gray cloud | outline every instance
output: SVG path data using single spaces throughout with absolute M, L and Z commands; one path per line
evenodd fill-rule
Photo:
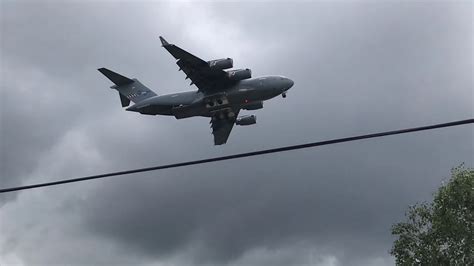
M 472 3 L 339 2 L 335 3 L 202 3 L 160 4 L 140 3 L 24 3 L 2 2 L 2 37 L 1 187 L 225 154 L 472 117 Z M 259 157 L 28 191 L 0 198 L 0 263 L 47 264 L 201 264 L 258 265 L 267 264 L 368 265 L 393 264 L 387 252 L 391 244 L 390 225 L 400 219 L 408 204 L 428 199 L 453 165 L 473 162 L 472 128 L 468 126 Z M 106 66 L 139 79 L 160 93 L 190 89 L 169 55 L 159 47 L 158 33 L 205 59 L 232 56 L 238 66 L 253 68 L 253 74 L 285 74 L 296 81 L 287 99 L 274 99 L 258 112 L 259 124 L 253 127 L 235 129 L 228 145 L 213 147 L 206 118 L 177 121 L 172 118 L 140 116 L 121 110 L 117 95 L 108 89 L 109 83 L 95 69 Z

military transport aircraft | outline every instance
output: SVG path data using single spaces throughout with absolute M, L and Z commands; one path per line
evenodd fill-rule
M 158 95 L 137 80 L 128 78 L 105 68 L 97 69 L 115 84 L 111 88 L 119 92 L 122 107 L 128 107 L 131 100 L 134 104 L 125 110 L 150 115 L 165 115 L 174 116 L 179 119 L 197 116 L 210 117 L 214 144 L 219 145 L 226 143 L 234 124 L 241 125 L 251 125 L 256 123 L 256 115 L 238 116 L 240 110 L 255 110 L 263 108 L 263 101 L 270 99 L 279 95 L 286 97 L 286 91 L 292 87 L 294 83 L 291 79 L 281 76 L 266 76 L 251 78 L 251 69 L 241 69 L 225 70 L 233 67 L 233 60 L 229 58 L 205 61 L 173 44 L 168 43 L 164 38 L 160 36 L 162 46 L 175 58 L 180 71 L 181 69 L 191 81 L 191 85 L 196 85 L 199 90 L 163 95 Z

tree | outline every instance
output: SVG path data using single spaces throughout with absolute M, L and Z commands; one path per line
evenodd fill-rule
M 452 169 L 452 175 L 448 183 L 440 187 L 434 195 L 434 200 L 430 203 L 423 203 L 410 206 L 406 214 L 407 221 L 397 223 L 392 226 L 392 235 L 399 237 L 394 242 L 390 252 L 396 259 L 396 264 L 407 265 L 474 265 L 474 244 L 473 240 L 474 230 L 474 169 L 461 166 Z

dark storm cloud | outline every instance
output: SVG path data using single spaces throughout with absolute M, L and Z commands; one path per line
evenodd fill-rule
M 63 135 L 74 127 L 94 120 L 93 117 L 102 117 L 120 109 L 113 107 L 118 97 L 107 90 L 108 83 L 99 76 L 96 69 L 103 65 L 112 65 L 119 69 L 123 62 L 131 64 L 142 61 L 151 55 L 134 56 L 119 48 L 129 42 L 143 47 L 152 42 L 151 34 L 147 34 L 147 42 L 135 43 L 132 38 L 139 38 L 143 31 L 135 32 L 136 28 L 144 29 L 146 26 L 128 23 L 129 27 L 122 25 L 118 28 L 115 21 L 117 17 L 126 17 L 130 15 L 136 15 L 134 6 L 113 4 L 104 5 L 92 4 L 67 4 L 59 5 L 55 2 L 43 3 L 17 3 L 7 2 L 2 4 L 2 86 L 2 142 L 2 154 L 2 183 L 6 186 L 18 185 L 37 166 L 38 158 L 55 144 Z M 107 93 L 97 94 L 92 92 L 101 87 Z M 128 120 L 122 120 L 124 126 Z
M 2 110 L 2 186 L 49 179 L 207 157 L 237 152 L 472 117 L 472 3 L 467 3 L 322 3 L 278 3 L 249 4 L 115 4 L 111 3 L 63 4 L 2 3 L 2 36 L 11 36 L 2 42 Z M 119 263 L 147 264 L 159 261 L 172 263 L 289 264 L 311 263 L 320 265 L 389 263 L 390 225 L 401 218 L 407 205 L 428 198 L 452 167 L 463 161 L 473 163 L 472 130 L 469 126 L 289 153 L 151 173 L 22 193 L 1 208 L 0 253 L 10 260 L 28 264 L 43 263 L 94 264 Z M 291 77 L 296 82 L 287 99 L 274 99 L 258 112 L 259 124 L 253 127 L 235 128 L 228 145 L 212 147 L 206 119 L 199 118 L 181 121 L 160 117 L 142 117 L 120 110 L 118 96 L 107 88 L 110 84 L 94 69 L 106 66 L 139 79 L 160 93 L 188 89 L 181 72 L 177 72 L 172 58 L 161 49 L 156 38 L 159 33 L 204 58 L 231 56 L 238 66 L 252 68 L 255 75 L 276 73 Z M 78 254 L 69 256 L 68 246 Z M 43 234 L 54 228 L 60 233 Z M 28 224 L 35 213 L 35 225 Z M 101 246 L 110 247 L 102 255 Z

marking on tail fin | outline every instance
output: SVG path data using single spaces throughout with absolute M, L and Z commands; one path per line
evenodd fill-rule
M 137 91 L 133 93 L 126 96 L 129 100 L 130 99 L 140 96 L 144 95 L 150 92 L 148 91 L 137 90 Z
M 148 98 L 156 96 L 157 94 L 144 85 L 135 78 L 131 79 L 114 72 L 105 68 L 97 69 L 116 85 L 110 87 L 116 90 L 120 93 L 122 107 L 125 107 L 129 105 L 131 101 L 135 103 L 140 102 Z

